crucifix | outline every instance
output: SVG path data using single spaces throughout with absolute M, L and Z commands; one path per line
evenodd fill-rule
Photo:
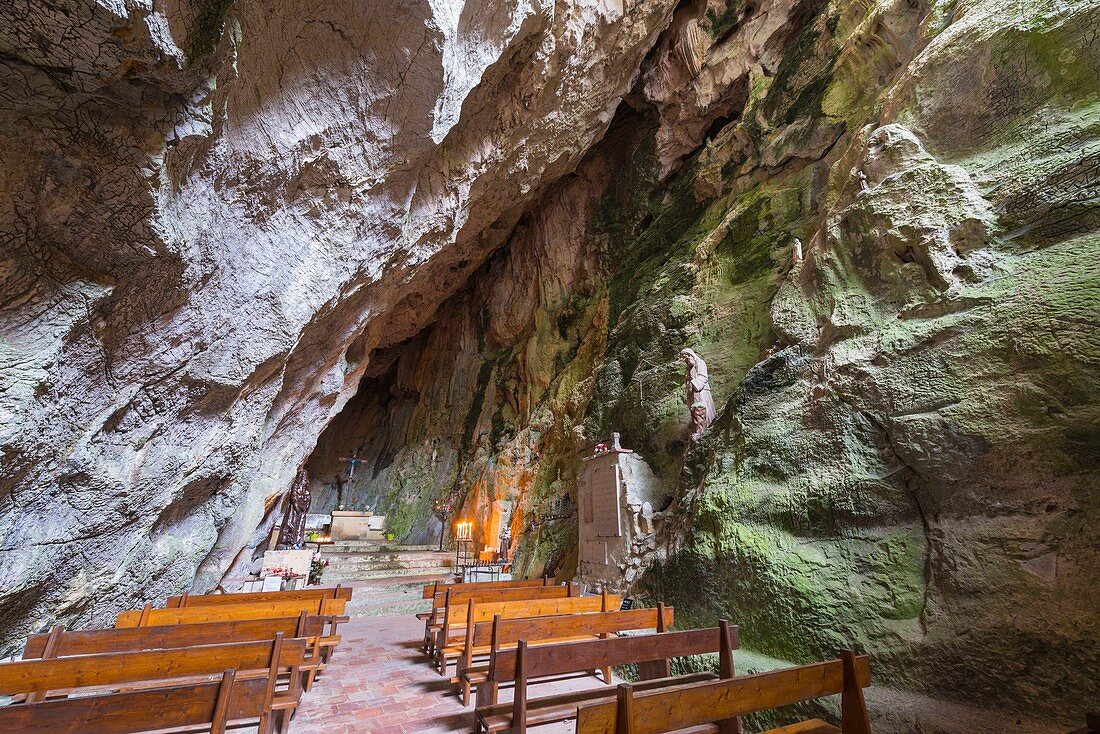
M 343 496 L 345 486 L 350 486 L 351 482 L 354 477 L 355 469 L 364 461 L 358 457 L 358 449 L 356 449 L 352 457 L 340 457 L 339 461 L 348 463 L 348 467 L 347 482 L 341 482 L 338 480 L 338 509 L 343 510 L 344 506 Z
M 352 457 L 340 457 L 339 461 L 348 463 L 348 475 L 347 477 L 349 481 L 353 479 L 355 470 L 364 460 L 358 457 L 358 450 L 357 448 Z

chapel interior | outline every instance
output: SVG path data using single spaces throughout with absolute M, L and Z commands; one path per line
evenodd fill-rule
M 247 731 L 259 734 L 1100 734 L 1100 5 L 1093 0 L 274 0 L 11 0 L 0 8 L 0 732 L 102 733 Z

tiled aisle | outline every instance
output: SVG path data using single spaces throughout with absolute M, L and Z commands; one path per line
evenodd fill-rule
M 438 734 L 473 731 L 473 709 L 463 707 L 448 682 L 429 666 L 420 650 L 424 624 L 409 613 L 398 616 L 356 618 L 341 627 L 341 644 L 324 675 L 304 698 L 291 727 L 292 734 Z M 538 695 L 602 685 L 596 678 L 584 678 L 539 685 L 531 693 Z M 559 734 L 573 731 L 572 723 L 532 729 L 539 734 Z M 510 690 L 502 692 L 502 700 L 510 700 Z

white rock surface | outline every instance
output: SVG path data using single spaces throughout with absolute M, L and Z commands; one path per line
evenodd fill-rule
M 108 623 L 116 610 L 217 583 L 310 451 L 320 431 L 354 391 L 374 349 L 412 336 L 500 243 L 523 207 L 549 182 L 566 173 L 605 128 L 671 13 L 673 2 L 461 2 L 361 3 L 333 0 L 302 4 L 243 0 L 228 5 L 223 34 L 216 4 L 115 2 L 75 3 L 20 2 L 0 8 L 0 146 L 6 164 L 0 176 L 0 331 L 4 336 L 0 369 L 0 545 L 0 615 L 6 648 L 56 620 L 71 624 Z

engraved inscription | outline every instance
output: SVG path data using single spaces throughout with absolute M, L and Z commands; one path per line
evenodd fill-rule
M 597 467 L 591 477 L 591 494 L 595 519 L 595 535 L 603 537 L 621 537 L 620 508 L 620 480 L 618 463 Z

